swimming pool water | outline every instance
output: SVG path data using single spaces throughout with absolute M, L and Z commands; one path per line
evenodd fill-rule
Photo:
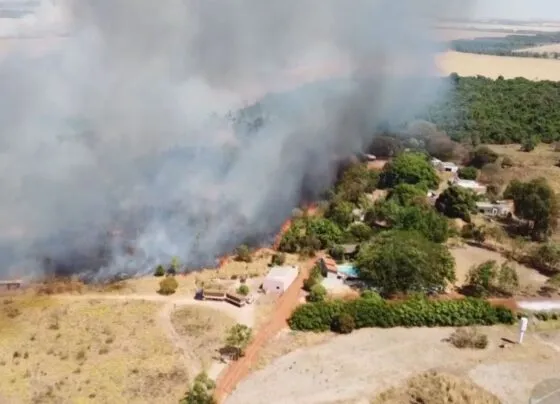
M 337 270 L 345 275 L 349 277 L 357 278 L 358 277 L 358 273 L 356 269 L 353 265 L 349 264 L 339 264 L 341 265 L 337 265 Z

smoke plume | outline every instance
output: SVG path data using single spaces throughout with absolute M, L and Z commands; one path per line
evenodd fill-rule
M 217 1 L 213 0 L 75 0 L 72 5 L 72 33 L 42 57 L 31 59 L 20 48 L 5 57 L 0 65 L 0 183 L 1 275 L 14 276 L 36 275 L 52 271 L 79 273 L 91 271 L 101 278 L 121 272 L 140 274 L 151 271 L 155 263 L 167 263 L 174 255 L 190 267 L 206 265 L 243 242 L 256 242 L 274 233 L 301 198 L 302 191 L 315 195 L 331 183 L 336 167 L 332 161 L 359 151 L 370 141 L 378 124 L 418 113 L 441 92 L 441 81 L 435 80 L 433 24 L 444 17 L 456 17 L 469 7 L 463 2 L 440 0 L 284 0 L 280 1 L 246 0 Z M 235 112 L 269 92 L 287 90 L 305 82 L 335 75 L 346 79 L 298 91 L 284 97 L 269 97 L 242 117 Z

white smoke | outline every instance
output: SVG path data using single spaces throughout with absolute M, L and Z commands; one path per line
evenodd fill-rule
M 429 79 L 435 73 L 434 54 L 437 50 L 430 34 L 434 21 L 468 8 L 466 4 L 440 0 L 356 0 L 351 3 L 334 0 L 290 0 L 267 2 L 260 0 L 203 1 L 193 0 L 76 0 L 73 5 L 72 34 L 49 55 L 33 61 L 15 52 L 0 65 L 0 166 L 2 170 L 0 226 L 7 247 L 3 256 L 8 272 L 20 275 L 45 270 L 37 257 L 49 257 L 72 273 L 94 268 L 103 277 L 117 272 L 144 273 L 175 255 L 192 267 L 208 262 L 242 242 L 272 234 L 300 200 L 302 188 L 318 192 L 332 181 L 334 168 L 331 155 L 343 157 L 360 150 L 371 139 L 378 123 L 419 112 L 440 92 L 439 80 Z M 264 105 L 269 120 L 256 131 L 244 134 L 239 123 L 235 132 L 225 115 L 273 89 L 285 89 L 309 79 L 321 78 L 339 72 L 351 78 L 340 85 L 309 92 L 302 91 Z M 411 74 L 424 79 L 413 83 L 402 80 Z M 90 257 L 110 256 L 110 260 L 91 263 Z M 108 242 L 107 231 L 121 231 Z

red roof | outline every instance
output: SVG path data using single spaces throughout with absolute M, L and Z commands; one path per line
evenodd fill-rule
M 321 262 L 328 272 L 336 273 L 338 272 L 336 262 L 331 257 L 325 256 L 320 258 Z

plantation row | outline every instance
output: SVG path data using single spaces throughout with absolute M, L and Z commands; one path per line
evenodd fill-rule
M 344 333 L 350 332 L 354 329 L 373 327 L 387 328 L 396 327 L 454 327 L 478 325 L 513 324 L 516 318 L 512 311 L 504 307 L 495 307 L 486 301 L 481 299 L 441 300 L 430 300 L 419 297 L 400 302 L 389 302 L 373 294 L 352 301 L 330 300 L 301 305 L 294 311 L 288 323 L 293 330 L 322 332 L 329 330 Z

